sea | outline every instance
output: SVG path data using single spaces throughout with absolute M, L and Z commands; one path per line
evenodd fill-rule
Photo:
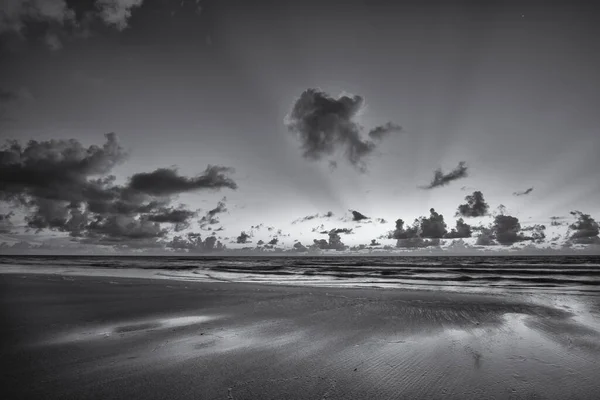
M 196 281 L 218 281 L 311 286 L 392 288 L 445 290 L 472 292 L 492 292 L 497 290 L 574 292 L 594 294 L 600 294 L 600 256 L 375 256 L 221 256 L 37 256 L 12 256 L 0 256 L 0 271 L 9 272 L 41 272 L 45 273 L 119 276 L 128 271 L 127 277 L 136 271 L 143 277 Z

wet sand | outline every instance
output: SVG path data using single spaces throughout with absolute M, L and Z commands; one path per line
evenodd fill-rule
M 133 278 L 17 274 L 0 274 L 1 318 L 0 367 L 3 372 L 2 399 L 133 399 L 538 399 L 595 399 L 600 390 L 600 300 L 597 296 L 519 295 L 514 294 L 486 295 L 391 289 L 358 289 L 297 287 L 218 282 L 194 282 Z

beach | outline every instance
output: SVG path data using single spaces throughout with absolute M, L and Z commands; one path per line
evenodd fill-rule
M 436 290 L 292 286 L 229 282 L 204 282 L 112 276 L 18 273 L 0 273 L 3 399 L 120 399 L 494 399 L 594 399 L 600 391 L 600 300 L 596 294 L 459 293 Z

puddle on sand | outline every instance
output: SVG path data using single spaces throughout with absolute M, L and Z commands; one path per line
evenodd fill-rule
M 179 327 L 199 324 L 221 318 L 217 316 L 185 316 L 180 317 L 146 320 L 138 320 L 125 323 L 98 326 L 91 328 L 85 328 L 63 333 L 42 343 L 45 344 L 62 344 L 80 341 L 95 340 L 110 337 L 117 337 L 145 332 Z

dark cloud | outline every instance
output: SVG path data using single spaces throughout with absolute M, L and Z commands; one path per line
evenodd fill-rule
M 277 245 L 278 243 L 278 238 L 273 238 L 267 243 L 270 245 Z
M 128 27 L 128 22 L 134 9 L 142 6 L 143 0 L 102 0 L 73 2 L 66 0 L 4 0 L 0 12 L 0 35 L 7 34 L 17 35 L 23 38 L 35 35 L 42 39 L 53 50 L 60 49 L 62 45 L 61 38 L 68 37 L 84 37 L 89 36 L 89 32 L 97 22 L 121 31 Z
M 333 212 L 329 211 L 327 213 L 321 214 L 316 214 L 310 215 L 296 219 L 297 220 L 292 221 L 292 224 L 295 224 L 308 221 L 315 219 L 322 218 L 329 218 L 334 216 Z
M 163 208 L 156 211 L 156 213 L 147 215 L 148 220 L 153 222 L 166 223 L 174 224 L 174 228 L 176 232 L 184 230 L 190 227 L 190 220 L 196 216 L 196 212 L 182 208 L 174 209 L 176 208 Z
M 337 229 L 333 229 L 328 233 L 329 239 L 328 241 L 324 239 L 318 240 L 314 239 L 314 247 L 320 249 L 325 250 L 330 249 L 340 251 L 344 250 L 348 247 L 342 242 L 339 232 L 344 230 Z
M 235 187 L 233 181 L 223 175 L 227 168 L 209 166 L 204 174 L 196 178 L 187 178 L 177 175 L 174 170 L 161 169 L 151 173 L 136 174 L 127 185 L 116 185 L 114 176 L 106 174 L 126 159 L 127 153 L 119 144 L 115 133 L 106 134 L 106 143 L 102 146 L 85 147 L 75 140 L 30 141 L 24 146 L 16 141 L 9 141 L 0 151 L 0 200 L 24 209 L 27 226 L 38 231 L 45 229 L 66 232 L 89 243 L 120 242 L 119 246 L 124 246 L 129 239 L 137 247 L 144 241 L 163 238 L 166 231 L 160 224 L 166 223 L 174 225 L 175 231 L 186 229 L 195 213 L 182 207 L 176 208 L 169 206 L 174 196 L 185 191 L 197 189 L 218 189 L 222 187 Z
M 372 239 L 370 245 L 371 246 L 379 246 L 382 244 L 378 242 L 377 241 L 376 239 Z
M 197 214 L 193 211 L 185 209 L 164 208 L 160 210 L 156 213 L 148 216 L 149 221 L 155 222 L 168 223 L 186 223 L 191 218 Z
M 479 235 L 477 236 L 476 245 L 481 246 L 489 246 L 496 245 L 496 243 L 494 233 L 492 229 L 490 228 L 481 227 L 477 227 L 477 231 L 479 231 Z
M 435 209 L 431 208 L 429 217 L 424 216 L 414 220 L 412 226 L 405 226 L 405 222 L 401 219 L 396 220 L 395 230 L 388 233 L 387 238 L 397 240 L 397 247 L 411 248 L 435 246 L 439 246 L 441 242 L 440 239 L 453 238 L 462 238 L 471 237 L 471 226 L 467 224 L 460 218 L 456 223 L 456 227 L 449 232 L 443 216 L 435 211 Z
M 120 215 L 113 215 L 106 217 L 97 217 L 86 225 L 86 243 L 99 243 L 104 244 L 117 243 L 121 242 L 130 244 L 130 242 L 139 240 L 164 238 L 167 234 L 168 230 L 162 228 L 158 222 L 153 222 L 145 217 L 135 217 Z
M 323 233 L 323 231 L 325 228 L 324 224 L 322 224 L 318 226 L 311 229 L 312 232 L 319 232 Z
M 219 201 L 216 207 L 210 210 L 198 221 L 202 229 L 209 225 L 214 225 L 220 223 L 220 221 L 217 217 L 218 214 L 223 213 L 228 211 L 226 205 L 226 197 Z
M 429 185 L 421 187 L 424 189 L 432 189 L 438 187 L 444 186 L 448 184 L 453 181 L 463 178 L 467 177 L 468 173 L 467 172 L 468 168 L 465 161 L 461 161 L 456 168 L 454 168 L 451 172 L 444 174 L 441 169 L 435 170 L 434 177 Z
M 469 218 L 470 217 L 480 217 L 488 215 L 489 209 L 489 205 L 485 201 L 482 192 L 478 191 L 474 191 L 472 195 L 465 196 L 466 203 L 458 206 L 458 209 L 455 216 L 459 217 L 460 216 Z
M 376 222 L 381 223 L 379 224 L 383 224 L 388 223 L 386 222 L 388 221 L 383 218 L 376 218 Z
M 175 236 L 171 241 L 166 244 L 166 247 L 176 250 L 185 250 L 188 252 L 205 252 L 222 251 L 227 248 L 214 236 L 209 236 L 203 241 L 200 234 L 196 233 L 189 233 L 185 236 Z
M 334 228 L 327 232 L 324 233 L 331 235 L 332 233 L 337 234 L 351 234 L 353 233 L 353 229 L 349 228 Z M 323 233 L 322 231 L 321 233 Z
M 599 239 L 600 229 L 599 224 L 589 214 L 585 214 L 580 211 L 573 211 L 569 213 L 577 218 L 577 221 L 570 225 L 569 227 L 572 232 L 569 239 L 572 243 L 581 244 L 591 244 L 600 243 L 600 237 Z
M 494 245 L 496 242 L 502 245 L 509 246 L 522 241 L 530 241 L 538 243 L 542 243 L 545 239 L 545 231 L 546 227 L 543 225 L 536 225 L 522 228 L 518 218 L 508 215 L 500 214 L 495 216 L 493 224 L 489 228 L 483 227 L 472 228 L 480 232 L 476 244 L 484 246 Z
M 461 218 L 456 221 L 456 227 L 449 232 L 445 234 L 445 238 L 454 239 L 464 238 L 468 238 L 472 236 L 472 231 L 470 225 L 464 222 L 465 221 Z
M 307 252 L 308 250 L 308 248 L 307 248 L 299 242 L 295 242 L 297 243 L 294 243 L 292 251 L 299 252 Z
M 447 231 L 447 226 L 442 215 L 438 213 L 432 208 L 430 210 L 430 218 L 422 217 L 419 219 L 420 225 L 420 235 L 422 238 L 433 239 L 438 239 L 442 238 L 446 235 Z
M 417 248 L 436 247 L 440 246 L 440 239 L 424 239 L 420 237 L 416 237 L 412 238 L 404 239 L 399 239 L 397 242 L 396 247 L 401 248 Z
M 371 130 L 368 135 L 372 140 L 380 141 L 391 134 L 395 132 L 400 132 L 404 129 L 400 125 L 390 122 L 385 124 L 377 127 Z
M 250 235 L 243 231 L 242 231 L 238 237 L 236 239 L 236 243 L 241 244 L 251 243 L 250 242 L 249 240 L 250 236 Z
M 391 239 L 401 240 L 408 239 L 417 238 L 419 235 L 419 221 L 416 219 L 412 227 L 404 227 L 405 223 L 402 219 L 398 219 L 395 223 L 395 230 L 389 233 L 388 238 Z
M 11 221 L 11 217 L 15 215 L 12 211 L 5 214 L 0 214 L 0 233 L 10 233 L 13 229 L 14 227 Z
M 495 218 L 494 223 L 492 228 L 496 239 L 500 244 L 505 245 L 511 245 L 515 243 L 524 240 L 522 236 L 519 232 L 521 228 L 518 218 L 512 216 L 506 215 L 497 215 Z
M 513 195 L 516 196 L 524 196 L 529 194 L 535 189 L 532 187 L 527 189 L 523 191 L 521 191 L 513 192 Z
M 542 243 L 546 238 L 545 231 L 547 226 L 540 224 L 536 224 L 536 225 L 524 227 L 522 228 L 522 232 L 530 232 L 527 234 L 523 234 L 523 240 L 530 240 L 536 243 Z
M 366 169 L 364 158 L 374 151 L 376 147 L 376 142 L 361 138 L 363 129 L 354 119 L 364 104 L 364 100 L 361 96 L 353 95 L 346 95 L 335 98 L 317 89 L 308 89 L 301 94 L 286 118 L 286 127 L 300 139 L 304 158 L 311 160 L 320 160 L 324 157 L 332 155 L 337 151 L 342 150 L 347 161 L 363 173 Z M 375 138 L 380 139 L 393 130 L 397 125 L 391 124 L 376 128 L 370 132 Z M 335 165 L 330 162 L 330 168 Z
M 129 187 L 134 190 L 147 194 L 157 196 L 168 196 L 180 193 L 204 189 L 219 189 L 224 188 L 237 189 L 237 184 L 226 175 L 234 170 L 230 167 L 214 166 L 209 165 L 206 169 L 203 174 L 193 178 L 189 178 L 179 175 L 175 169 L 161 168 L 149 173 L 137 173 L 132 176 L 129 183 Z
M 370 218 L 359 212 L 354 210 L 350 210 L 352 214 L 352 221 L 356 221 L 356 222 L 364 220 Z

